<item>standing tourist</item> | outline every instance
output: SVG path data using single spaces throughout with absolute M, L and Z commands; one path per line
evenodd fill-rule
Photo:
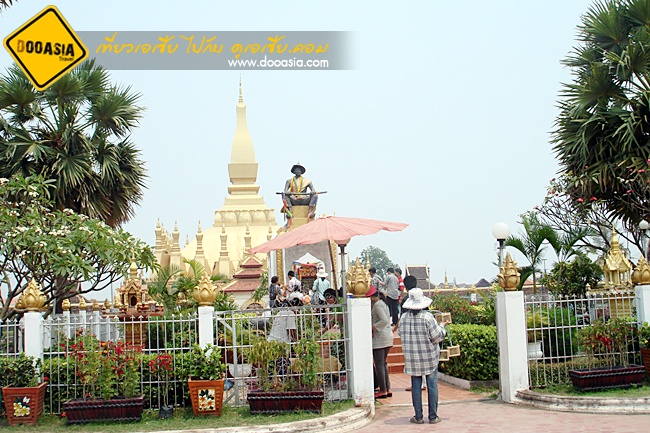
M 387 362 L 387 357 L 390 350 L 393 345 L 393 335 L 389 310 L 384 301 L 379 298 L 379 293 L 374 287 L 365 295 L 371 298 L 372 343 L 373 353 L 373 358 L 379 390 L 375 394 L 375 398 L 380 399 L 393 396 L 390 390 L 390 383 Z
M 313 292 L 312 304 L 316 305 L 321 304 L 325 302 L 324 294 L 326 290 L 330 289 L 330 282 L 326 279 L 328 275 L 324 268 L 320 268 L 317 274 L 317 278 L 312 287 Z
M 399 334 L 401 338 L 405 361 L 404 374 L 411 376 L 411 394 L 415 415 L 409 421 L 416 424 L 424 424 L 422 405 L 422 376 L 426 377 L 428 397 L 428 419 L 430 424 L 435 424 L 442 421 L 437 414 L 438 398 L 437 370 L 440 350 L 438 346 L 446 334 L 444 327 L 446 322 L 437 323 L 434 317 L 427 309 L 432 302 L 430 298 L 425 297 L 421 289 L 415 287 L 409 291 L 409 297 L 404 304 L 404 311 L 399 323 Z M 404 285 L 409 286 L 408 279 L 412 276 L 406 276 Z
M 296 313 L 287 307 L 292 306 L 298 306 L 301 304 L 299 300 L 295 299 L 290 299 L 279 304 L 282 307 L 276 314 L 273 319 L 271 329 L 268 337 L 268 341 L 278 341 L 286 343 L 297 342 Z
M 391 267 L 386 270 L 387 274 L 385 282 L 379 284 L 385 287 L 385 300 L 390 312 L 393 326 L 397 325 L 399 318 L 399 299 L 400 295 L 399 286 L 399 282 L 394 273 L 394 269 Z
M 400 268 L 395 268 L 395 274 L 398 280 L 399 284 L 400 298 L 400 302 L 403 297 L 405 293 L 405 286 L 403 281 L 402 272 Z
M 301 282 L 295 276 L 295 272 L 293 271 L 289 271 L 287 275 L 288 275 L 287 292 L 287 296 L 288 296 L 295 291 L 300 293 L 301 289 Z
M 371 278 L 370 284 L 370 288 L 374 287 L 375 289 L 381 293 L 380 289 L 383 284 L 383 281 L 380 276 L 376 273 L 377 271 L 375 267 L 370 267 L 368 270 L 369 274 Z
M 278 276 L 273 276 L 271 279 L 271 283 L 269 287 L 269 308 L 276 308 L 278 301 L 278 297 L 281 293 L 280 292 L 281 289 L 278 283 L 279 279 Z

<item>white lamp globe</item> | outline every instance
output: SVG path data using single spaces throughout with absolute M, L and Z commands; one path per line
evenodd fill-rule
M 498 222 L 493 226 L 492 231 L 493 236 L 498 240 L 503 240 L 507 239 L 510 234 L 510 230 L 507 224 L 503 222 Z

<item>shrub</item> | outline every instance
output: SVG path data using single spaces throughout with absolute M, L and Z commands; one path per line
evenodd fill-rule
M 494 303 L 490 300 L 486 300 L 486 305 L 474 305 L 469 301 L 457 295 L 441 295 L 439 294 L 432 297 L 432 303 L 430 308 L 444 312 L 448 312 L 452 314 L 452 321 L 456 324 L 471 324 L 494 325 Z
M 452 376 L 468 380 L 493 380 L 498 378 L 498 361 L 496 327 L 491 325 L 457 324 L 451 324 L 446 328 L 454 344 L 460 346 L 461 352 L 460 356 L 451 358 L 448 362 L 441 363 L 441 371 Z

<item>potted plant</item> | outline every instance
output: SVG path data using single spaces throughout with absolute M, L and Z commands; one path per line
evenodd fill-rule
M 164 419 L 171 418 L 173 417 L 174 405 L 169 403 L 169 381 L 173 374 L 172 367 L 173 360 L 171 355 L 164 353 L 155 355 L 157 356 L 149 361 L 149 367 L 152 373 L 157 376 L 157 380 L 162 384 L 161 395 L 161 399 L 159 411 L 159 418 Z
M 645 370 L 643 366 L 629 364 L 627 354 L 628 348 L 633 341 L 634 327 L 628 319 L 619 318 L 605 322 L 600 320 L 593 321 L 590 325 L 578 330 L 577 335 L 581 347 L 587 354 L 589 369 L 569 370 L 569 375 L 576 390 L 583 391 L 628 387 L 634 384 L 641 386 Z
M 76 366 L 76 374 L 83 387 L 84 398 L 67 400 L 63 405 L 63 410 L 69 424 L 86 423 L 99 420 L 106 421 L 132 421 L 141 419 L 144 401 L 144 397 L 141 393 L 140 388 L 141 348 L 133 346 L 127 346 L 123 342 L 99 341 L 94 335 L 81 333 L 76 336 L 70 346 L 70 352 L 68 356 Z
M 210 345 L 204 348 L 195 343 L 190 355 L 188 386 L 194 415 L 214 415 L 221 416 L 222 412 L 224 385 L 224 380 L 226 368 L 225 364 L 221 362 L 221 352 L 218 348 Z
M 39 383 L 39 372 L 41 361 L 22 353 L 17 357 L 0 357 L 0 378 L 7 386 L 2 387 L 2 393 L 8 424 L 12 426 L 20 424 L 36 425 L 38 416 L 43 412 L 45 393 L 47 385 L 45 381 Z
M 320 386 L 317 374 L 322 363 L 319 353 L 319 345 L 313 340 L 305 338 L 292 345 L 282 342 L 260 339 L 252 345 L 247 354 L 249 361 L 256 367 L 257 375 L 257 387 L 248 391 L 247 400 L 252 414 L 273 414 L 286 412 L 303 411 L 320 413 L 322 409 L 322 402 L 324 398 L 324 392 Z

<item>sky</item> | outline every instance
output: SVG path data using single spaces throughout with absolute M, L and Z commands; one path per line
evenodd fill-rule
M 542 202 L 549 181 L 559 170 L 549 143 L 562 84 L 571 82 L 570 71 L 560 63 L 576 44 L 576 27 L 592 1 L 566 0 L 427 2 L 363 1 L 202 1 L 170 2 L 20 0 L 0 15 L 3 38 L 51 3 L 55 5 L 75 31 L 305 31 L 350 31 L 356 33 L 352 51 L 356 69 L 332 71 L 241 71 L 235 70 L 111 71 L 112 79 L 139 92 L 146 111 L 140 125 L 130 137 L 141 151 L 149 175 L 148 188 L 134 218 L 124 228 L 153 246 L 158 217 L 170 232 L 177 220 L 183 245 L 187 233 L 193 238 L 200 220 L 204 229 L 212 224 L 215 210 L 222 207 L 229 183 L 227 168 L 235 127 L 239 80 L 241 75 L 249 129 L 259 167 L 257 182 L 268 206 L 275 208 L 278 224 L 282 224 L 278 195 L 294 163 L 300 162 L 317 189 L 329 192 L 319 198 L 318 213 L 402 222 L 410 225 L 405 231 L 353 238 L 346 251 L 354 258 L 367 246 L 380 247 L 399 266 L 429 264 L 432 282 L 451 281 L 470 283 L 496 276 L 497 244 L 490 230 L 496 222 L 504 221 L 515 235 L 522 230 L 518 216 Z M 0 51 L 0 65 L 4 70 L 12 61 L 5 48 Z M 528 264 L 524 257 L 508 249 L 522 266 Z

